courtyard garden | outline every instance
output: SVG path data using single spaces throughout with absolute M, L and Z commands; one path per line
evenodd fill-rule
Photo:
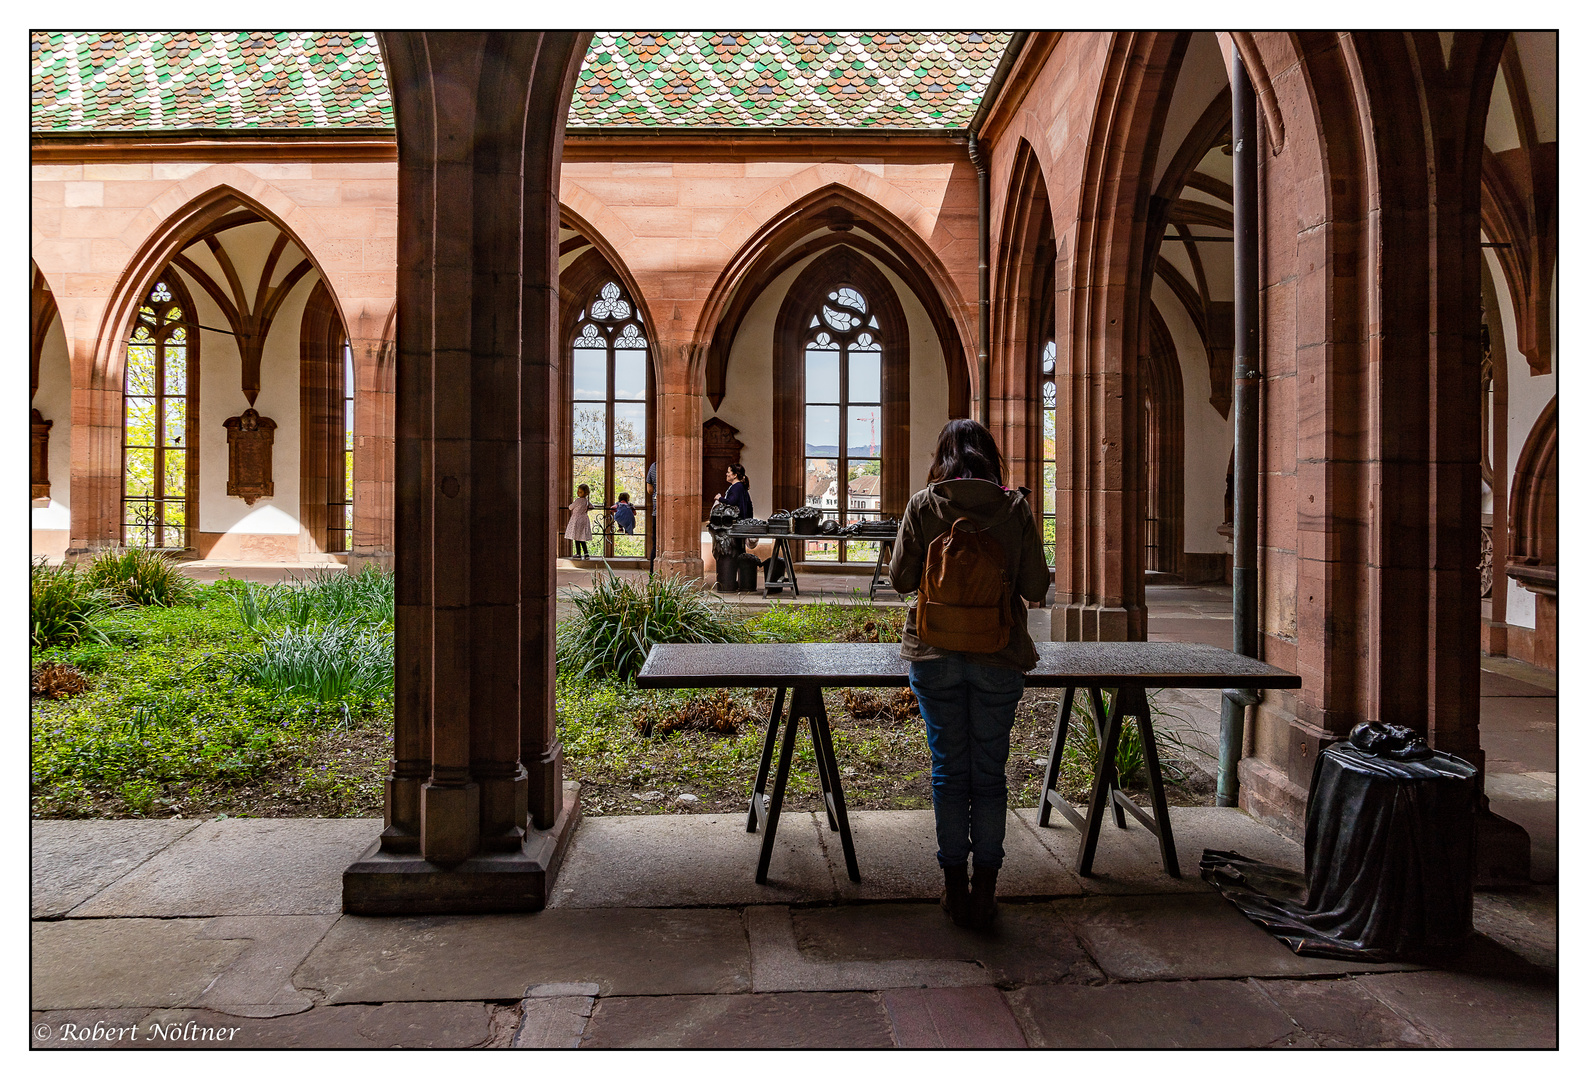
M 380 816 L 392 738 L 392 576 L 376 570 L 325 573 L 274 586 L 230 580 L 198 586 L 161 555 L 111 551 L 87 566 L 33 567 L 31 587 L 31 807 L 35 817 Z M 748 616 L 687 585 L 658 577 L 640 583 L 603 575 L 573 596 L 574 613 L 558 625 L 558 727 L 567 778 L 579 781 L 584 814 L 742 812 L 760 756 L 772 691 L 662 691 L 637 689 L 631 681 L 651 644 L 664 641 L 897 642 L 904 609 L 864 602 L 781 604 Z M 837 690 L 826 699 L 849 806 L 853 809 L 916 809 L 930 806 L 930 764 L 920 717 L 909 690 Z M 1018 710 L 1009 763 L 1011 805 L 1035 805 L 1060 692 L 1030 690 Z M 1166 715 L 1157 726 L 1172 778 L 1172 803 L 1210 804 L 1210 791 Z M 1085 800 L 1093 748 L 1082 721 L 1061 765 L 1061 789 L 1073 801 Z M 799 743 L 787 808 L 818 809 L 815 762 L 807 735 Z M 1128 789 L 1144 785 L 1139 744 L 1127 728 L 1118 761 Z

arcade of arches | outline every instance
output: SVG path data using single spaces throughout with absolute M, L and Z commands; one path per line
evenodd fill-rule
M 1240 805 L 1297 834 L 1316 752 L 1364 718 L 1407 723 L 1481 767 L 1477 672 L 1482 652 L 1555 666 L 1556 494 L 1555 35 L 1544 33 L 1045 33 L 967 36 L 996 44 L 966 118 L 935 126 L 580 126 L 586 33 L 379 34 L 391 125 L 185 131 L 34 127 L 31 353 L 34 553 L 71 559 L 118 543 L 157 545 L 210 561 L 395 565 L 398 575 L 396 740 L 382 842 L 347 877 L 350 910 L 481 910 L 538 904 L 577 809 L 563 796 L 553 703 L 555 571 L 571 490 L 584 481 L 608 504 L 625 490 L 641 512 L 638 536 L 609 541 L 608 558 L 641 559 L 654 543 L 658 572 L 703 576 L 702 518 L 725 454 L 747 466 L 758 511 L 816 502 L 849 516 L 894 513 L 923 482 L 934 435 L 949 417 L 985 415 L 1049 530 L 1053 639 L 1145 639 L 1147 580 L 1216 581 L 1229 574 L 1236 302 L 1230 71 L 1238 54 L 1257 107 L 1258 653 L 1304 681 L 1249 708 Z M 870 553 L 809 545 L 808 568 Z

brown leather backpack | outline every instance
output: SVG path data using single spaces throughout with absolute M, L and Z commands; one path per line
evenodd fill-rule
M 925 645 L 944 650 L 971 653 L 993 653 L 1002 650 L 1010 641 L 1010 587 L 1003 547 L 989 531 L 979 528 L 969 518 L 961 518 L 928 545 L 916 609 L 916 634 Z

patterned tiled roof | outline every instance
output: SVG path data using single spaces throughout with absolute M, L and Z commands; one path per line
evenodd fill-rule
M 36 32 L 32 34 L 32 130 L 46 132 L 213 128 L 336 129 L 393 127 L 391 103 L 376 36 L 361 32 L 91 33 Z
M 805 32 L 770 34 L 723 32 L 602 32 L 594 36 L 569 112 L 570 126 L 723 127 L 960 128 L 969 124 L 1009 40 L 1007 32 Z M 391 102 L 376 38 L 369 32 L 101 33 L 34 32 L 32 38 L 32 130 L 40 132 L 199 129 L 348 129 L 393 127 Z
M 596 33 L 572 99 L 570 126 L 719 127 L 963 128 L 973 117 L 1011 35 L 986 32 L 847 32 L 825 31 L 766 34 L 729 31 L 676 33 L 631 31 Z

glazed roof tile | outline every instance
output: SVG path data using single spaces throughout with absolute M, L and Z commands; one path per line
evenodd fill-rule
M 1011 37 L 1005 32 L 651 32 L 597 32 L 574 92 L 568 123 L 575 127 L 713 127 L 960 128 L 969 124 Z M 390 129 L 393 125 L 391 102 L 377 40 L 372 32 L 213 32 L 209 33 L 33 32 L 31 112 L 35 132 L 207 129 Z
M 32 36 L 31 129 L 42 132 L 202 129 L 390 129 L 394 122 L 383 64 L 373 32 L 99 33 L 34 32 Z
M 631 31 L 596 33 L 574 92 L 569 118 L 570 126 L 631 127 L 711 127 L 964 128 L 971 120 L 1012 35 L 1005 32 L 871 32 L 825 31 L 780 33 Z

